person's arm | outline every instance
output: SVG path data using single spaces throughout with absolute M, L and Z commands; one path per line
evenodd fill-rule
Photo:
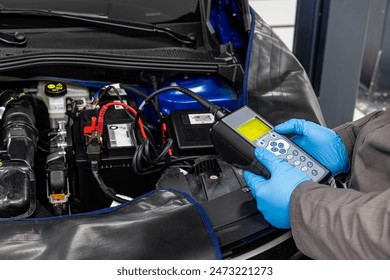
M 295 136 L 290 139 L 293 141 L 326 167 L 330 170 L 333 176 L 339 175 L 337 179 L 344 181 L 344 177 L 348 177 L 350 172 L 350 166 L 352 163 L 352 155 L 356 139 L 357 136 L 363 127 L 372 120 L 383 114 L 383 111 L 378 111 L 368 115 L 354 122 L 347 123 L 332 130 L 321 126 L 315 123 L 299 119 L 291 119 L 275 127 L 275 131 L 282 134 L 295 134 Z
M 352 161 L 352 157 L 353 151 L 355 144 L 356 138 L 359 133 L 363 127 L 367 125 L 370 121 L 378 117 L 385 112 L 383 111 L 377 111 L 363 117 L 353 122 L 349 122 L 335 128 L 333 130 L 339 135 L 343 142 L 345 147 L 346 152 L 348 156 L 350 162 Z
M 285 162 L 278 160 L 276 156 L 256 148 L 255 154 L 258 160 L 264 164 L 272 162 L 271 178 L 268 180 L 244 171 L 244 177 L 258 203 L 258 208 L 272 225 L 280 228 L 280 222 L 284 221 L 285 229 L 291 224 L 293 235 L 299 249 L 309 257 L 323 259 L 369 259 L 390 258 L 390 189 L 380 192 L 363 193 L 354 190 L 336 189 L 304 179 L 300 182 L 298 174 L 294 169 L 287 169 Z M 363 127 L 370 129 L 372 123 L 380 126 L 389 119 L 387 115 L 377 119 L 383 112 L 376 112 L 355 122 L 346 124 L 335 129 L 336 133 L 331 130 L 303 120 L 291 120 L 276 127 L 277 132 L 284 133 L 296 133 L 293 140 L 326 166 L 334 175 L 346 173 L 350 171 L 349 165 L 356 142 L 361 142 L 359 134 Z M 378 147 L 380 154 L 388 156 L 387 133 L 380 140 L 383 145 Z M 384 179 L 383 184 L 389 185 L 388 180 Z
M 340 258 L 345 259 L 371 259 L 390 258 L 390 190 L 366 193 L 353 190 L 335 189 L 313 183 L 306 182 L 299 185 L 292 194 L 290 202 L 290 217 L 294 239 L 299 249 L 305 254 L 313 258 L 328 259 Z M 359 133 L 365 128 L 369 128 L 376 122 L 377 118 L 383 118 L 384 111 L 380 111 L 368 115 L 356 121 L 345 124 L 334 129 L 343 142 L 348 159 L 352 162 L 355 146 L 363 143 L 356 143 Z
M 315 259 L 390 259 L 390 189 L 380 193 L 364 193 L 353 190 L 333 189 L 328 186 L 306 181 L 301 183 L 292 193 L 290 201 L 290 218 L 293 237 L 299 250 L 304 254 Z

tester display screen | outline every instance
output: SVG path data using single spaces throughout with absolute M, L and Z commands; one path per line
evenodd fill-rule
M 261 136 L 265 134 L 272 129 L 272 128 L 267 125 L 263 122 L 257 118 L 253 118 L 253 119 L 243 124 L 237 128 L 238 133 L 239 132 L 251 142 L 255 140 Z

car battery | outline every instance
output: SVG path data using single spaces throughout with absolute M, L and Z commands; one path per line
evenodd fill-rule
M 155 180 L 160 174 L 145 176 L 141 176 L 134 174 L 132 167 L 132 161 L 135 150 L 135 146 L 131 134 L 132 120 L 127 114 L 122 106 L 112 106 L 105 112 L 102 140 L 102 148 L 99 165 L 99 174 L 108 187 L 112 187 L 116 193 L 130 197 L 137 197 L 153 189 Z M 93 116 L 98 117 L 99 110 L 83 110 L 74 120 L 72 135 L 73 146 L 75 151 L 73 160 L 75 173 L 71 181 L 74 185 L 73 192 L 74 197 L 73 212 L 82 212 L 95 210 L 110 206 L 112 201 L 106 197 L 99 187 L 91 171 L 91 167 L 87 157 L 87 138 L 83 134 L 84 126 L 91 126 L 91 119 Z M 136 108 L 135 100 L 127 99 L 127 103 L 132 107 Z
M 169 135 L 173 140 L 173 151 L 176 156 L 187 156 L 206 155 L 215 154 L 216 152 L 210 138 L 210 134 L 209 132 L 211 127 L 214 122 L 214 116 L 206 111 L 202 110 L 187 110 L 183 111 L 172 111 L 168 118 L 169 130 Z

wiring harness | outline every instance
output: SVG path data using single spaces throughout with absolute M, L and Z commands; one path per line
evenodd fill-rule
M 169 152 L 174 141 L 168 137 L 160 149 L 152 145 L 148 139 L 137 145 L 135 154 L 133 158 L 132 167 L 135 174 L 142 175 L 158 172 L 164 169 L 168 166 L 175 167 L 179 167 L 184 169 L 188 169 L 192 167 L 191 161 L 199 157 L 173 157 Z M 160 94 L 170 90 L 176 90 L 185 94 L 193 98 L 210 112 L 218 119 L 226 114 L 226 110 L 219 107 L 213 104 L 201 96 L 190 90 L 179 86 L 170 86 L 155 91 L 146 98 L 139 107 L 135 119 L 135 123 L 140 117 L 142 112 L 147 104 Z M 133 125 L 134 131 L 136 129 Z

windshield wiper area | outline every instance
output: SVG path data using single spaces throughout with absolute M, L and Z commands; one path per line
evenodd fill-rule
M 194 34 L 184 35 L 171 30 L 171 29 L 147 23 L 125 21 L 127 22 L 109 20 L 106 18 L 96 17 L 84 15 L 83 16 L 74 14 L 54 11 L 37 10 L 9 9 L 1 7 L 0 14 L 7 14 L 35 16 L 53 17 L 77 21 L 90 24 L 96 26 L 114 28 L 118 30 L 129 30 L 141 32 L 146 32 L 156 34 L 170 39 L 180 43 L 184 46 L 192 48 L 196 45 L 196 38 Z M 0 33 L 1 38 L 4 34 L 7 42 L 0 38 L 0 41 L 10 44 L 20 46 L 25 46 L 27 41 L 22 45 L 18 43 L 11 43 L 16 39 L 16 34 L 12 40 L 11 35 Z
M 0 32 L 0 41 L 9 45 L 20 47 L 25 47 L 27 44 L 27 40 L 26 36 L 22 33 L 18 32 L 16 32 L 12 35 Z

